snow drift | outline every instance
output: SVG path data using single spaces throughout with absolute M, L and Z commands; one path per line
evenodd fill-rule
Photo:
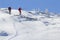
M 0 11 L 0 40 L 60 40 L 60 16 L 58 14 L 52 13 L 48 13 L 37 11 L 28 11 L 30 12 L 22 10 L 22 15 L 19 15 L 19 12 L 17 10 L 13 9 L 11 13 L 11 15 L 9 15 L 7 8 L 1 8 Z

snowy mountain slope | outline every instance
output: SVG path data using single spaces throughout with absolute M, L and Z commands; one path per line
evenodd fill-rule
M 35 11 L 30 12 L 32 11 L 29 12 L 22 10 L 22 15 L 19 15 L 19 14 L 18 10 L 13 9 L 11 13 L 13 14 L 9 15 L 8 10 L 5 8 L 1 8 L 0 11 L 0 40 L 60 40 L 60 17 L 57 15 L 56 14 L 52 15 L 52 14 L 48 16 L 47 14 L 42 14 L 42 12 L 38 12 L 40 13 L 36 14 L 37 12 L 36 11 L 34 12 Z

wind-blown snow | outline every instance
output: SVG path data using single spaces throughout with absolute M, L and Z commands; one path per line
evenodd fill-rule
M 0 11 L 0 40 L 60 40 L 60 16 L 57 15 L 59 14 L 53 14 L 55 13 L 49 14 L 51 13 L 47 14 L 43 13 L 45 12 L 41 12 L 37 11 L 39 12 L 34 11 L 30 11 L 30 12 L 22 10 L 22 15 L 19 15 L 19 14 L 18 10 L 13 9 L 11 13 L 13 14 L 9 15 L 7 8 L 1 8 Z

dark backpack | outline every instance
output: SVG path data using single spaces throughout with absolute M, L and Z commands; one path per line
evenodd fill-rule
M 11 10 L 11 7 L 8 7 L 8 10 Z

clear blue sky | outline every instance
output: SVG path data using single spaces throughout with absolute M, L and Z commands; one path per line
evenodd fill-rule
M 35 8 L 39 8 L 44 11 L 47 7 L 48 8 L 50 12 L 56 12 L 60 13 L 60 0 L 0 0 L 0 8 L 8 8 L 6 7 L 11 6 L 13 8 L 18 9 L 16 8 L 21 7 L 25 10 L 31 10 Z

